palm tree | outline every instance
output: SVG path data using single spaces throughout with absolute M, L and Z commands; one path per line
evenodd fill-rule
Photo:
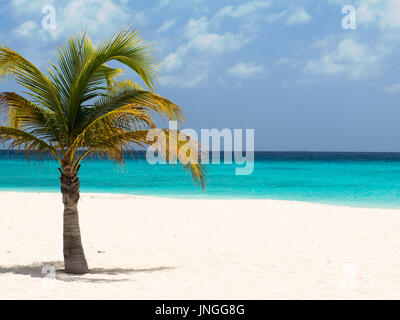
M 26 89 L 27 98 L 13 92 L 3 92 L 0 97 L 2 107 L 7 113 L 8 123 L 4 126 L 0 126 L 0 141 L 9 143 L 10 148 L 24 150 L 28 158 L 31 154 L 37 157 L 55 157 L 60 163 L 60 175 L 62 197 L 64 206 L 63 221 L 63 246 L 65 270 L 69 273 L 82 274 L 89 272 L 82 245 L 77 208 L 80 195 L 78 172 L 82 161 L 88 154 L 101 154 L 119 163 L 124 163 L 124 153 L 135 145 L 145 146 L 154 143 L 146 139 L 146 135 L 153 129 L 157 128 L 154 122 L 155 115 L 174 120 L 183 120 L 182 110 L 175 104 L 153 92 L 156 80 L 155 62 L 149 45 L 145 43 L 135 30 L 129 29 L 121 32 L 95 46 L 85 33 L 69 38 L 63 47 L 57 50 L 57 64 L 52 63 L 45 74 L 29 61 L 16 52 L 0 44 L 0 76 L 4 78 L 10 76 Z M 196 152 L 181 152 L 184 141 L 177 138 L 178 131 L 162 129 L 168 139 L 166 143 L 159 139 L 158 143 L 162 144 L 165 154 L 174 153 L 185 169 L 191 170 L 193 179 L 200 182 L 204 186 L 205 173 Z M 149 89 L 145 90 L 132 80 L 117 81 L 116 77 L 121 76 L 122 70 L 106 65 L 111 61 L 117 61 L 136 72 Z M 195 151 L 192 145 L 188 151 Z

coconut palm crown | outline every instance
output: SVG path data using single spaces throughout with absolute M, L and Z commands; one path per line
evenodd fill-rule
M 24 94 L 26 98 L 14 92 L 4 92 L 0 94 L 1 109 L 6 113 L 8 123 L 0 127 L 0 141 L 9 143 L 10 148 L 24 150 L 27 156 L 31 154 L 41 157 L 45 155 L 55 157 L 60 163 L 60 173 L 61 189 L 64 206 L 63 242 L 65 271 L 69 273 L 82 274 L 89 271 L 82 246 L 77 208 L 79 197 L 79 183 L 78 172 L 82 161 L 88 154 L 100 154 L 123 164 L 125 152 L 135 146 L 143 146 L 155 143 L 146 139 L 149 130 L 157 128 L 154 121 L 156 115 L 172 120 L 183 121 L 182 110 L 177 105 L 153 92 L 156 81 L 156 65 L 149 45 L 145 43 L 135 30 L 129 29 L 121 32 L 95 46 L 85 33 L 69 38 L 63 47 L 57 50 L 57 64 L 51 64 L 46 73 L 42 73 L 36 66 L 16 52 L 0 44 L 0 78 L 12 77 L 19 84 L 25 88 Z M 169 130 L 162 129 L 168 139 L 163 146 L 166 153 L 175 153 L 178 160 L 185 156 L 185 161 L 181 161 L 184 167 L 190 170 L 194 179 L 204 186 L 205 172 L 194 151 L 189 157 L 185 148 L 184 156 L 179 148 L 185 143 Z M 115 68 L 106 64 L 112 61 L 117 61 L 134 71 L 146 85 L 147 91 L 131 80 L 116 81 L 123 71 L 119 68 Z M 170 143 L 171 139 L 176 139 L 175 143 Z

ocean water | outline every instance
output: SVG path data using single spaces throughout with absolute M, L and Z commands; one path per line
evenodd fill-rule
M 128 159 L 123 167 L 104 159 L 88 159 L 83 162 L 80 174 L 82 192 L 118 193 L 125 194 L 163 196 L 178 198 L 259 198 L 303 201 L 361 207 L 400 208 L 400 153 L 337 153 L 293 152 L 255 152 L 254 173 L 246 176 L 235 175 L 236 164 L 207 165 L 207 185 L 205 191 L 192 182 L 190 173 L 183 171 L 180 165 L 150 165 L 145 161 L 143 153 L 136 153 L 136 160 Z M 54 159 L 41 162 L 33 161 L 27 162 L 22 154 L 0 151 L 0 190 L 60 192 L 58 164 Z

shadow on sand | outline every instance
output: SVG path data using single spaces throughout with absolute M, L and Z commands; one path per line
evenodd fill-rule
M 0 266 L 0 274 L 11 273 L 21 275 L 26 275 L 38 278 L 44 278 L 49 267 L 54 267 L 55 271 L 55 278 L 58 280 L 68 282 L 75 282 L 108 283 L 126 281 L 133 281 L 133 279 L 123 278 L 113 279 L 113 277 L 98 277 L 98 275 L 102 276 L 110 276 L 125 275 L 134 273 L 151 272 L 158 272 L 175 269 L 178 267 L 172 267 L 164 266 L 138 269 L 110 268 L 92 268 L 89 273 L 84 275 L 74 275 L 65 273 L 63 261 L 49 261 L 47 262 L 36 262 L 29 265 Z

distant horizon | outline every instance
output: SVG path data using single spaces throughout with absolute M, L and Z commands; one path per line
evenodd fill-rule
M 290 150 L 292 151 L 284 150 L 255 150 L 254 153 L 260 153 L 264 152 L 273 153 L 379 153 L 400 153 L 400 151 L 332 151 L 310 150 L 303 151 L 299 150 Z M 0 148 L 0 152 L 8 151 L 25 152 L 25 150 L 7 149 Z M 131 149 L 129 150 L 124 151 L 128 153 L 131 152 L 146 152 L 146 150 Z M 224 151 L 211 151 L 210 149 L 210 152 L 217 152 L 224 153 Z M 244 152 L 246 151 L 241 151 Z

